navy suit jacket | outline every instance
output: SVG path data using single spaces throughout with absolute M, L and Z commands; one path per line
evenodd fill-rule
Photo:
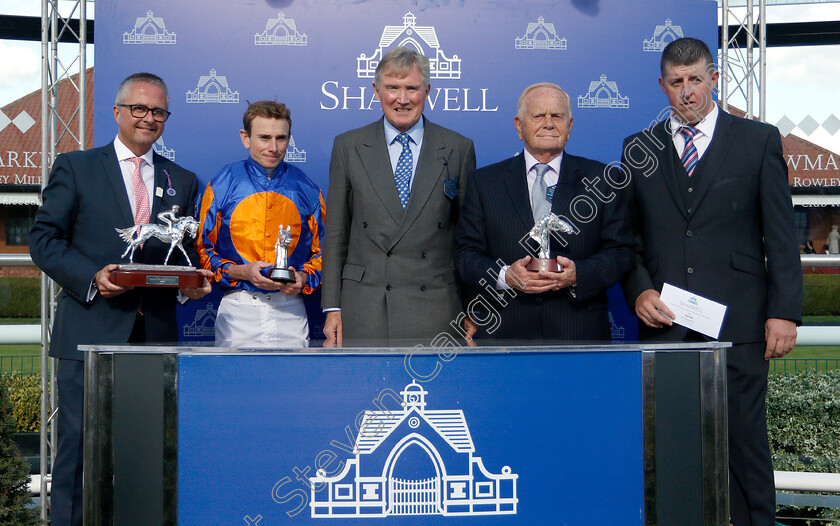
M 82 360 L 84 356 L 76 349 L 79 344 L 124 344 L 128 342 L 142 297 L 147 341 L 178 341 L 175 309 L 177 288 L 137 288 L 107 300 L 97 293 L 91 301 L 86 301 L 90 285 L 97 271 L 111 263 L 128 263 L 120 257 L 127 247 L 114 229 L 128 227 L 134 224 L 127 192 L 112 144 L 85 151 L 76 151 L 60 155 L 55 160 L 48 184 L 42 194 L 42 202 L 29 235 L 30 254 L 35 264 L 61 287 L 56 309 L 49 355 L 60 358 Z M 193 215 L 195 198 L 198 184 L 195 174 L 154 153 L 155 189 L 163 189 L 151 196 L 151 217 L 154 222 L 158 213 L 177 204 L 180 208 L 179 215 Z M 135 263 L 162 264 L 169 246 L 153 238 L 135 253 Z M 170 258 L 170 264 L 187 264 L 177 249 Z M 175 195 L 167 195 L 168 181 L 164 170 L 168 172 Z M 185 238 L 185 248 L 189 245 L 193 265 L 197 263 L 197 257 Z
M 565 256 L 575 262 L 577 277 L 576 292 L 574 296 L 567 289 L 536 294 L 511 291 L 504 294 L 503 302 L 496 302 L 494 291 L 499 269 L 529 254 L 519 242 L 534 226 L 523 154 L 480 169 L 470 178 L 456 233 L 455 264 L 465 284 L 481 295 L 479 300 L 490 304 L 498 312 L 499 324 L 489 318 L 485 324 L 480 324 L 482 335 L 495 338 L 520 339 L 610 340 L 606 290 L 618 281 L 632 263 L 632 238 L 625 220 L 625 208 L 622 193 L 609 188 L 603 176 L 605 164 L 564 153 L 558 181 L 552 203 L 552 212 L 564 218 L 579 231 L 574 235 L 561 234 L 564 243 L 552 236 L 550 256 Z M 569 211 L 574 201 L 577 218 Z M 475 307 L 487 306 L 473 303 Z
M 667 282 L 728 306 L 719 340 L 737 343 L 764 342 L 764 322 L 771 317 L 801 322 L 802 276 L 787 171 L 778 130 L 766 124 L 733 116 L 720 110 L 712 141 L 695 169 L 700 178 L 692 188 L 693 204 L 686 204 L 678 177 L 688 177 L 676 156 L 667 121 L 625 139 L 622 163 L 630 176 L 628 210 L 636 238 L 636 262 L 622 285 L 632 312 L 637 296 L 647 289 L 661 290 L 663 283 Z M 640 340 L 682 341 L 688 329 L 677 325 L 662 329 L 654 329 L 640 323 Z

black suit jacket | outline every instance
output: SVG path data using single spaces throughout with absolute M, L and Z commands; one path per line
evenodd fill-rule
M 580 231 L 574 235 L 562 235 L 566 245 L 553 236 L 550 256 L 562 255 L 575 261 L 577 276 L 576 294 L 572 296 L 568 290 L 531 294 L 514 291 L 505 292 L 502 303 L 495 301 L 493 292 L 500 268 L 529 254 L 519 242 L 534 226 L 523 154 L 477 170 L 470 179 L 456 234 L 455 265 L 465 283 L 498 311 L 499 325 L 489 321 L 482 327 L 484 335 L 504 339 L 536 338 L 578 340 L 610 340 L 606 290 L 618 281 L 632 263 L 632 238 L 625 221 L 625 207 L 622 195 L 608 187 L 603 175 L 605 166 L 598 162 L 564 153 L 557 185 L 552 203 L 552 212 L 563 217 Z M 577 218 L 570 213 L 570 205 L 576 202 Z M 595 204 L 593 217 L 585 222 L 590 213 L 591 203 Z
M 31 257 L 37 266 L 61 286 L 53 327 L 50 355 L 58 358 L 82 360 L 83 356 L 77 349 L 78 344 L 127 344 L 142 296 L 147 341 L 178 341 L 175 311 L 177 289 L 137 288 L 107 300 L 98 294 L 90 301 L 85 301 L 95 273 L 109 263 L 128 263 L 120 257 L 127 247 L 114 228 L 125 228 L 134 224 L 127 192 L 119 167 L 113 143 L 106 146 L 84 151 L 75 151 L 58 156 L 53 166 L 49 182 L 42 194 L 42 203 L 30 232 L 29 241 Z M 193 215 L 197 183 L 195 174 L 154 153 L 155 188 L 164 190 L 151 196 L 151 217 L 154 222 L 158 213 L 177 204 L 180 208 L 179 215 Z M 151 238 L 135 254 L 135 263 L 162 264 L 169 246 Z M 177 249 L 170 258 L 170 264 L 187 264 Z M 169 173 L 175 195 L 170 197 L 166 191 L 168 185 L 165 170 Z M 191 250 L 192 263 L 197 264 L 196 254 Z M 185 247 L 193 245 L 185 240 Z
M 739 343 L 764 342 L 764 325 L 767 318 L 780 318 L 801 322 L 802 280 L 791 198 L 780 135 L 775 127 L 733 116 L 720 110 L 712 141 L 697 167 L 698 181 L 690 183 L 675 152 L 667 121 L 625 139 L 622 162 L 630 177 L 628 211 L 636 239 L 636 263 L 622 284 L 631 311 L 639 294 L 651 288 L 661 291 L 663 283 L 667 282 L 729 306 L 719 340 Z M 664 329 L 652 329 L 640 323 L 640 339 L 679 341 L 685 337 L 687 329 L 677 325 Z M 692 187 L 690 203 L 680 185 Z

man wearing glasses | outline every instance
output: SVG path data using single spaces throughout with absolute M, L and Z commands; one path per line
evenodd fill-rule
M 29 239 L 31 257 L 38 267 L 62 287 L 56 309 L 49 354 L 58 360 L 57 382 L 59 403 L 58 420 L 58 446 L 52 470 L 51 525 L 82 525 L 83 383 L 84 355 L 76 349 L 79 344 L 116 344 L 177 341 L 176 302 L 199 298 L 211 290 L 207 278 L 202 288 L 183 288 L 178 292 L 169 288 L 138 288 L 117 286 L 109 280 L 126 247 L 114 229 L 147 223 L 163 211 L 177 207 L 192 216 L 198 183 L 195 175 L 152 151 L 152 145 L 161 135 L 169 115 L 166 84 L 159 77 L 148 73 L 138 73 L 125 79 L 119 87 L 113 111 L 119 133 L 111 144 L 90 150 L 70 152 L 56 157 Z M 137 263 L 159 264 L 163 262 L 168 246 L 153 238 L 138 252 Z M 187 264 L 173 256 L 174 264 Z M 194 251 L 190 258 L 197 261 Z

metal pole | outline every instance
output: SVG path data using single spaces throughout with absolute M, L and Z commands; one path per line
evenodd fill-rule
M 729 67 L 728 63 L 729 33 L 729 0 L 723 0 L 722 5 L 721 21 L 722 25 L 721 48 L 720 76 L 721 88 L 719 97 L 722 109 L 728 111 L 728 85 Z
M 760 15 L 759 26 L 760 33 L 759 38 L 760 55 L 759 74 L 759 117 L 762 122 L 766 122 L 767 113 L 766 112 L 766 22 L 766 0 L 760 0 L 759 11 Z
M 753 107 L 753 82 L 754 52 L 754 35 L 753 12 L 754 0 L 747 0 L 747 67 L 747 84 L 746 88 L 747 100 L 746 118 L 750 119 L 754 116 Z

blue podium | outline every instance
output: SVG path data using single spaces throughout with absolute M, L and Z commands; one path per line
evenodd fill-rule
M 87 346 L 85 451 L 85 524 L 102 525 L 178 524 L 183 525 L 365 524 L 668 525 L 723 525 L 728 517 L 725 354 L 728 344 L 708 343 L 609 346 L 515 343 L 473 347 L 426 347 L 407 342 L 328 349 L 302 346 L 276 350 L 143 346 Z

